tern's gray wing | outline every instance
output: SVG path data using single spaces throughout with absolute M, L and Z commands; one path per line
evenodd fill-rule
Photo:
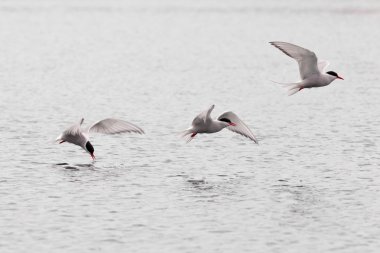
M 218 117 L 218 120 L 226 121 L 226 122 L 230 121 L 230 122 L 235 124 L 235 126 L 234 126 L 231 125 L 226 128 L 229 129 L 229 130 L 244 136 L 252 140 L 256 143 L 258 144 L 258 142 L 256 138 L 246 124 L 234 113 L 230 111 L 222 114 Z
M 316 74 L 320 74 L 320 70 L 318 68 L 318 60 L 314 52 L 290 43 L 284 42 L 279 42 L 275 41 L 277 42 L 270 42 L 270 44 L 274 46 L 290 57 L 295 59 L 298 62 L 299 66 L 300 75 L 302 79 L 303 80 L 311 76 Z
M 109 118 L 97 122 L 90 127 L 88 128 L 88 132 L 91 133 L 115 134 L 120 133 L 125 133 L 132 132 L 136 133 L 143 134 L 144 132 L 141 128 L 131 123 L 122 120 L 110 118 Z
M 194 118 L 193 122 L 192 123 L 193 126 L 202 125 L 204 125 L 205 124 L 207 120 L 211 119 L 210 115 L 215 106 L 216 105 L 211 105 L 210 108 L 205 111 L 204 111 Z

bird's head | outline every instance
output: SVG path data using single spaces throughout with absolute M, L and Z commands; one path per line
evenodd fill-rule
M 87 141 L 85 147 L 86 151 L 89 152 L 93 160 L 95 160 L 94 151 L 94 149 L 92 145 L 89 141 Z
M 333 79 L 338 79 L 345 80 L 343 78 L 339 76 L 336 72 L 332 71 L 328 71 L 328 72 L 325 73 L 329 75 L 330 75 L 336 78 Z
M 222 118 L 218 120 L 226 124 L 225 126 L 227 127 L 230 126 L 236 126 L 236 124 L 232 122 L 231 121 L 230 119 L 226 118 Z

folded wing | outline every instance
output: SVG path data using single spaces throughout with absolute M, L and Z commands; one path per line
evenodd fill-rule
M 97 122 L 88 129 L 88 132 L 93 133 L 114 134 L 123 133 L 127 133 L 131 132 L 136 133 L 143 134 L 144 132 L 141 128 L 131 123 L 122 120 L 109 118 Z
M 256 138 L 246 124 L 234 113 L 230 111 L 222 114 L 218 117 L 218 120 L 225 119 L 227 119 L 231 121 L 231 123 L 237 124 L 234 126 L 229 126 L 226 128 L 233 132 L 237 133 L 246 137 L 250 139 L 256 143 L 257 145 L 258 143 L 258 142 Z
M 300 75 L 302 79 L 303 80 L 311 76 L 316 74 L 320 74 L 320 72 L 318 68 L 318 60 L 314 52 L 290 43 L 284 42 L 280 42 L 276 41 L 274 42 L 270 42 L 270 44 L 274 46 L 290 57 L 293 58 L 298 62 L 299 66 Z

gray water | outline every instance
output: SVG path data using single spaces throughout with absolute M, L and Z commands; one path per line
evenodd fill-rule
M 380 112 L 379 44 L 380 5 L 378 1 L 273 1 L 218 0 L 196 1 L 187 0 L 141 1 L 72 1 L 0 1 L 0 127 L 1 131 L 0 160 L 0 252 L 369 252 L 378 252 L 380 245 L 380 173 L 379 136 Z M 269 80 L 288 82 L 299 80 L 297 63 L 267 43 L 273 40 L 289 41 L 314 50 L 320 58 L 332 62 L 328 69 L 337 72 L 345 78 L 323 88 L 302 91 L 288 98 L 285 89 Z M 92 162 L 90 156 L 78 147 L 68 144 L 57 145 L 54 140 L 65 128 L 78 121 L 82 116 L 87 124 L 108 117 L 116 117 L 139 125 L 146 131 L 145 135 L 95 135 L 92 139 L 97 160 Z M 199 135 L 189 144 L 178 137 L 178 132 L 187 128 L 195 116 L 215 103 L 214 117 L 227 110 L 233 110 L 248 124 L 260 141 L 260 146 L 227 130 L 211 135 Z

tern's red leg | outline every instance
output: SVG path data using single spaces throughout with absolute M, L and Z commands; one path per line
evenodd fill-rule
M 61 144 L 65 142 L 67 142 L 63 140 L 58 143 Z

